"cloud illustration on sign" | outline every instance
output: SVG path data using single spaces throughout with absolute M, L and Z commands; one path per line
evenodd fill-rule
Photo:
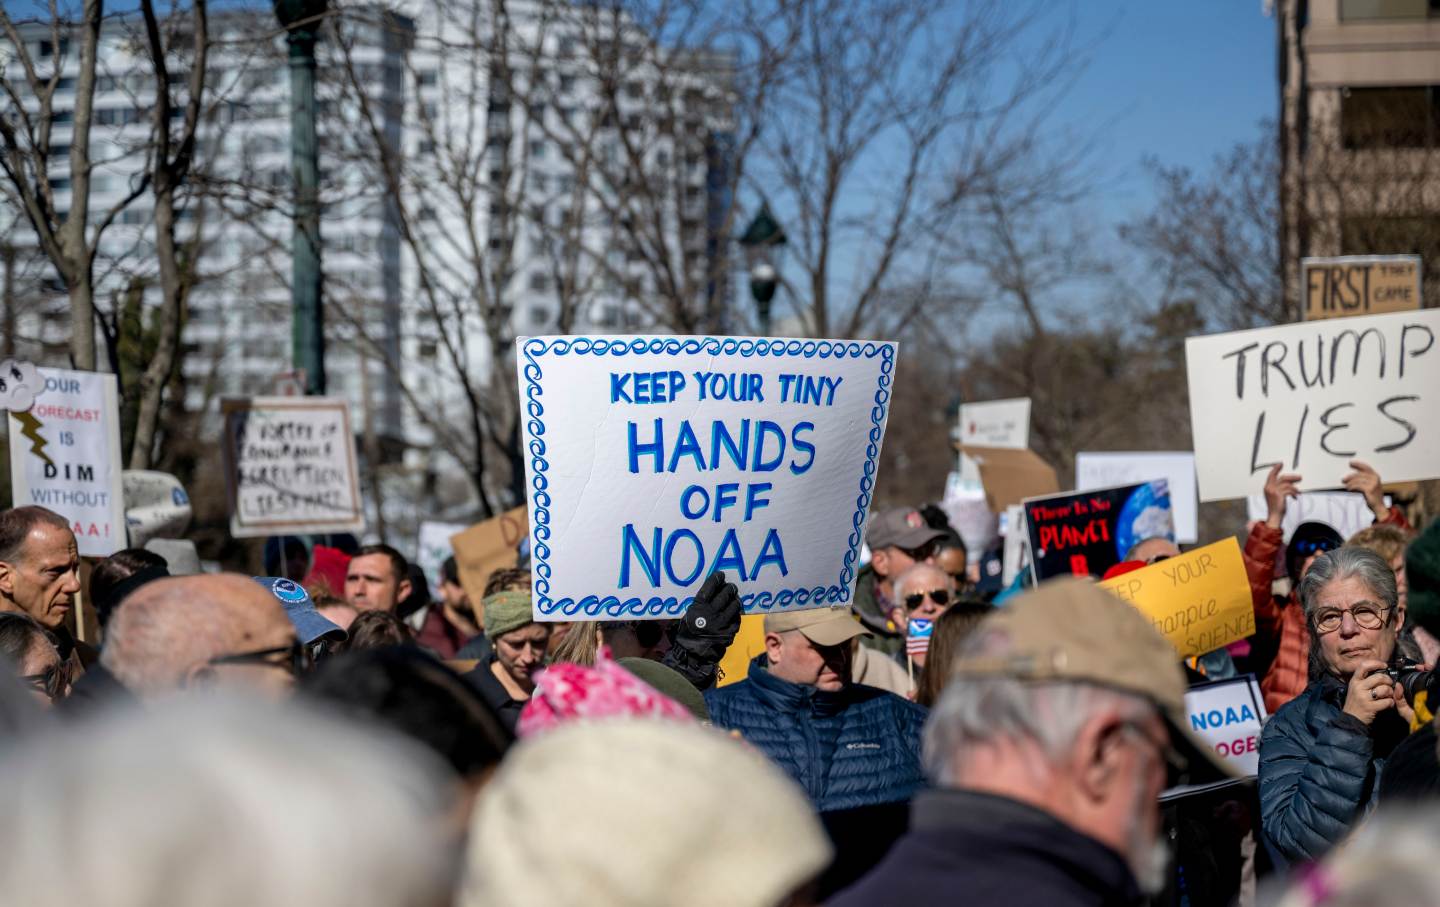
M 32 363 L 13 360 L 4 360 L 0 365 L 0 408 L 16 412 L 23 412 L 30 409 L 43 389 L 43 381 L 36 368 Z

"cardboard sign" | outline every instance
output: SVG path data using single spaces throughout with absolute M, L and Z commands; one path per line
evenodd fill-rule
M 752 660 L 765 651 L 764 641 L 763 614 L 748 614 L 742 616 L 740 628 L 733 642 L 723 655 L 718 668 L 716 686 L 720 687 L 744 680 L 748 675 L 748 669 Z
M 959 407 L 960 443 L 964 446 L 1015 449 L 1028 449 L 1028 436 L 1030 423 L 1031 401 L 1028 397 L 964 404 Z
M 122 474 L 123 495 L 130 546 L 142 547 L 152 538 L 178 538 L 184 534 L 192 519 L 192 508 L 189 498 L 179 480 L 171 474 L 155 471 L 126 470 Z
M 366 525 L 359 486 L 354 436 L 350 429 L 347 401 L 339 398 L 301 397 L 260 397 L 223 400 L 225 462 L 232 537 L 238 538 L 288 534 L 361 533 Z
M 1037 581 L 1070 574 L 1099 576 L 1122 559 L 1134 544 L 1151 538 L 1164 537 L 1174 539 L 1173 519 L 1167 486 L 1160 481 L 1026 500 L 1024 508 L 1033 572 Z
M 1233 678 L 1191 686 L 1184 700 L 1189 731 L 1211 746 L 1218 757 L 1232 768 L 1238 778 L 1205 785 L 1193 785 L 1168 789 L 1161 796 L 1164 801 L 1257 777 L 1260 734 L 1267 715 L 1258 683 L 1253 675 L 1246 674 Z
M 468 528 L 464 524 L 425 521 L 420 523 L 418 533 L 416 563 L 423 570 L 430 588 L 432 598 L 438 599 L 440 594 L 441 572 L 444 563 L 453 553 L 450 538 Z
M 721 569 L 739 588 L 746 611 L 794 610 L 850 601 L 888 412 L 897 349 L 892 343 L 724 337 L 549 337 L 519 338 L 517 365 L 525 429 L 536 618 L 542 620 L 641 618 L 666 619 L 681 616 L 707 575 Z
M 1181 657 L 1201 655 L 1253 634 L 1255 630 L 1253 600 L 1238 541 L 1232 537 L 1102 582 L 1102 586 L 1133 605 L 1151 620 L 1156 629 L 1172 643 Z
M 997 513 L 1028 498 L 1058 493 L 1060 489 L 1057 473 L 1053 467 L 1032 451 L 1025 449 L 966 447 L 961 450 L 963 479 L 966 460 L 974 463 L 990 510 Z
M 70 521 L 82 557 L 105 557 L 127 546 L 119 431 L 117 383 L 114 374 L 42 368 L 37 370 L 44 387 L 30 410 L 9 412 L 9 442 L 13 499 L 15 506 L 42 505 Z
M 472 603 L 478 603 L 483 599 L 485 586 L 491 574 L 498 569 L 517 566 L 518 560 L 518 547 L 527 534 L 526 507 L 515 507 L 496 517 L 480 522 L 449 537 L 449 545 L 456 558 L 461 583 Z
M 1258 490 L 1272 464 L 1303 476 L 1301 490 L 1337 488 L 1354 458 L 1370 463 L 1387 482 L 1415 481 L 1440 476 L 1440 346 L 1440 309 L 1328 320 L 1188 338 L 1186 352 L 1192 428 L 1201 501 L 1241 498 Z
M 1304 320 L 1309 321 L 1328 318 L 1418 310 L 1422 307 L 1421 284 L 1421 258 L 1417 255 L 1390 255 L 1386 256 L 1348 256 L 1324 258 L 1305 258 L 1301 260 L 1301 282 L 1305 295 Z
M 1196 486 L 1194 453 L 1189 452 L 1078 452 L 1075 459 L 1075 488 L 1080 491 L 1164 479 L 1168 484 L 1174 517 L 1176 541 L 1183 544 L 1192 544 L 1198 541 L 1198 499 Z
M 1306 492 L 1288 500 L 1281 526 L 1286 544 L 1302 522 L 1317 521 L 1331 526 L 1345 539 L 1373 524 L 1375 518 L 1362 494 L 1354 492 Z M 1251 520 L 1265 520 L 1269 513 L 1263 494 L 1247 496 L 1247 518 Z

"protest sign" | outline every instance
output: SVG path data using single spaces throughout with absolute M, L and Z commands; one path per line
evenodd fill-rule
M 1028 533 L 1024 524 L 1024 507 L 1018 504 L 1007 508 L 1002 516 L 1002 528 L 1004 535 L 1004 543 L 1002 551 L 1002 588 L 1008 588 L 1022 569 L 1027 566 L 1026 557 L 1026 547 L 1028 540 Z
M 105 557 L 127 546 L 118 417 L 117 381 L 113 374 L 42 368 L 35 370 L 38 388 L 26 384 L 34 404 L 26 411 L 9 411 L 9 441 L 13 501 L 16 506 L 41 505 L 65 517 L 72 526 L 81 556 Z M 26 400 L 11 400 L 17 407 Z
M 1258 774 L 1259 738 L 1267 715 L 1258 683 L 1253 675 L 1245 675 L 1193 686 L 1186 692 L 1185 703 L 1187 729 L 1213 749 L 1218 758 L 1232 769 L 1237 778 L 1206 785 L 1194 785 L 1168 789 L 1162 796 L 1163 801 L 1241 780 L 1253 778 Z
M 723 655 L 718 668 L 716 684 L 718 688 L 746 679 L 752 659 L 765 652 L 763 627 L 764 617 L 760 614 L 742 615 L 740 628 L 733 642 Z
M 337 398 L 305 397 L 259 397 L 223 400 L 225 462 L 232 537 L 239 538 L 286 534 L 362 532 L 366 524 L 359 487 L 354 437 L 351 433 L 347 401 Z
M 966 447 L 961 450 L 963 480 L 968 463 L 973 463 L 978 472 L 989 509 L 996 514 L 1030 497 L 1057 493 L 1060 489 L 1057 473 L 1053 467 L 1032 451 L 1025 449 Z
M 1312 521 L 1322 522 L 1330 526 L 1346 539 L 1373 523 L 1375 518 L 1363 495 L 1355 492 L 1304 492 L 1288 500 L 1281 527 L 1286 544 L 1300 523 Z M 1265 520 L 1268 515 L 1268 508 L 1263 494 L 1247 496 L 1247 520 Z
M 1176 542 L 1191 545 L 1198 540 L 1198 501 L 1196 487 L 1194 454 L 1190 452 L 1078 452 L 1075 459 L 1075 488 L 1080 491 L 1164 479 L 1168 485 L 1174 517 Z
M 1110 567 L 1121 561 L 1132 546 L 1146 539 L 1159 537 L 1174 538 L 1173 520 L 1167 486 L 1160 481 L 1025 500 L 1024 509 L 1033 575 L 1037 581 L 1070 574 L 1100 576 Z
M 1234 536 L 1122 575 L 1099 584 L 1141 611 L 1174 646 L 1181 657 L 1201 655 L 1253 634 L 1255 630 L 1253 600 L 1239 545 Z
M 965 548 L 970 555 L 978 559 L 997 538 L 997 516 L 990 511 L 983 490 L 969 490 L 965 488 L 958 472 L 952 472 L 948 475 L 945 493 L 940 505 L 952 526 L 960 536 Z
M 515 507 L 496 517 L 480 522 L 449 537 L 449 545 L 456 557 L 461 583 L 472 603 L 478 603 L 483 599 L 485 586 L 491 574 L 498 569 L 517 566 L 518 560 L 518 548 L 526 533 L 526 507 Z
M 1014 449 L 1027 449 L 1031 404 L 1029 397 L 963 404 L 959 407 L 960 445 L 965 446 Z
M 1330 318 L 1416 310 L 1421 308 L 1421 258 L 1417 255 L 1374 255 L 1301 259 L 1301 283 L 1305 294 L 1304 321 Z
M 418 530 L 416 563 L 424 571 L 433 599 L 440 596 L 441 569 L 445 560 L 454 555 L 450 539 L 467 528 L 465 524 L 422 521 Z
M 678 617 L 707 575 L 721 569 L 739 588 L 746 611 L 792 610 L 850 601 L 888 410 L 896 349 L 891 343 L 724 337 L 549 337 L 519 338 L 517 364 L 524 422 L 536 617 L 540 620 Z
M 170 474 L 156 471 L 127 470 L 122 473 L 123 496 L 130 547 L 142 547 L 152 538 L 177 538 L 184 534 L 189 525 L 192 515 L 191 503 L 179 479 Z
M 1440 477 L 1440 350 L 1436 346 L 1440 309 L 1328 320 L 1187 338 L 1186 353 L 1192 428 L 1201 501 L 1242 498 L 1262 487 L 1265 475 L 1275 463 L 1302 476 L 1301 490 L 1337 488 L 1355 458 L 1369 463 L 1389 483 Z

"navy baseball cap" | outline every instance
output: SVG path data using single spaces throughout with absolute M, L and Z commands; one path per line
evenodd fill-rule
M 307 646 L 322 640 L 343 641 L 349 637 L 346 631 L 323 616 L 317 611 L 307 591 L 295 581 L 279 577 L 253 577 L 256 581 L 269 590 L 281 603 L 295 630 L 300 643 Z

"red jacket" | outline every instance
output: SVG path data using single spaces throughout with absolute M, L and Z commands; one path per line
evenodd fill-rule
M 1292 594 L 1278 597 L 1272 591 L 1276 558 L 1283 544 L 1283 532 L 1260 522 L 1255 525 L 1245 543 L 1243 554 L 1254 603 L 1256 623 L 1255 641 L 1275 651 L 1274 657 L 1260 684 L 1266 709 L 1271 715 L 1306 688 L 1308 680 L 1310 637 L 1303 611 L 1297 597 L 1299 581 L 1292 577 Z M 1399 509 L 1393 507 L 1382 522 L 1404 527 L 1409 525 Z

